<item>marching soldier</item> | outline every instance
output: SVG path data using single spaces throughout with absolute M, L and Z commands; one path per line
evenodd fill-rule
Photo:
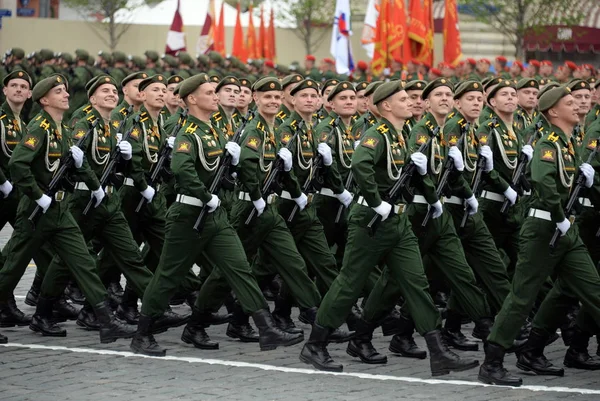
M 173 115 L 177 112 L 180 107 L 180 99 L 175 92 L 176 87 L 183 81 L 182 77 L 178 75 L 173 75 L 168 78 L 167 83 L 167 95 L 165 101 L 165 108 L 163 109 L 164 119 L 165 121 L 164 128 L 166 128 L 166 121 Z
M 420 80 L 415 80 L 406 83 L 405 89 L 410 98 L 412 103 L 412 107 L 411 111 L 413 115 L 408 119 L 406 121 L 402 131 L 405 141 L 407 141 L 410 137 L 412 128 L 419 122 L 425 113 L 424 99 L 422 98 L 422 94 L 427 82 Z
M 585 120 L 585 128 L 588 128 L 592 123 L 600 118 L 600 79 L 594 85 L 596 102 L 591 109 L 588 114 Z
M 236 107 L 239 114 L 243 116 L 247 116 L 252 100 L 252 83 L 248 78 L 243 78 L 239 80 L 240 84 L 240 93 L 237 99 Z
M 133 108 L 133 112 L 138 112 L 143 102 L 140 93 L 139 86 L 142 80 L 148 78 L 148 74 L 144 72 L 138 72 L 128 75 L 121 83 L 122 90 L 124 95 L 123 100 L 111 113 L 110 118 L 113 121 L 117 121 L 119 122 L 128 118 L 129 116 L 127 111 L 132 104 Z
M 538 100 L 537 96 L 539 92 L 539 84 L 537 80 L 532 78 L 522 78 L 516 85 L 518 104 L 514 118 L 517 123 L 516 127 L 519 134 L 524 129 L 533 123 L 536 118 L 538 113 L 536 109 Z
M 368 99 L 366 95 L 365 95 L 367 87 L 368 87 L 369 83 L 365 81 L 355 84 L 356 95 L 357 99 L 357 110 L 355 114 L 352 118 L 352 125 L 356 122 L 361 115 L 365 114 L 368 110 Z
M 357 140 L 359 142 L 363 134 L 371 127 L 376 124 L 380 116 L 376 106 L 373 103 L 373 96 L 375 91 L 384 81 L 374 81 L 368 85 L 364 93 L 367 103 L 367 111 L 356 120 L 352 127 L 352 134 L 354 141 L 354 147 L 358 146 Z
M 294 108 L 291 92 L 296 85 L 304 78 L 299 74 L 292 74 L 285 77 L 282 81 L 283 95 L 283 99 L 281 107 L 276 117 L 275 123 L 277 128 L 286 121 L 290 116 Z

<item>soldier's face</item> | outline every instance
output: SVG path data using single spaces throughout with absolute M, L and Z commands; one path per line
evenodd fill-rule
M 491 106 L 497 111 L 504 113 L 514 113 L 517 107 L 517 98 L 516 89 L 507 87 L 499 90 L 491 100 Z
M 123 92 L 134 105 L 138 105 L 142 103 L 142 98 L 138 88 L 140 83 L 143 79 L 134 79 L 126 84 L 123 88 Z
M 25 103 L 25 101 L 31 97 L 31 92 L 28 81 L 23 79 L 17 78 L 15 79 L 11 79 L 8 83 L 3 89 L 3 93 L 7 100 L 12 103 L 17 105 L 21 105 Z
M 246 87 L 242 87 L 240 91 L 240 93 L 237 100 L 237 107 L 244 109 L 249 106 L 252 100 L 252 93 L 250 89 Z
M 223 85 L 218 92 L 219 102 L 223 107 L 230 108 L 236 106 L 238 96 L 240 92 L 240 88 L 236 85 Z
M 592 100 L 591 91 L 587 89 L 581 89 L 572 92 L 572 95 L 576 102 L 578 106 L 580 116 L 585 116 L 589 112 L 591 108 Z
M 299 113 L 309 113 L 311 114 L 317 110 L 317 107 L 319 96 L 316 89 L 307 88 L 299 91 L 292 97 L 295 110 Z
M 517 91 L 519 105 L 526 110 L 530 110 L 534 109 L 537 105 L 537 100 L 538 102 L 537 96 L 540 90 L 536 88 L 525 88 Z
M 576 101 L 572 95 L 567 95 L 560 100 L 555 106 L 548 111 L 551 118 L 570 124 L 574 126 L 578 123 L 580 118 L 579 113 L 579 107 Z
M 413 115 L 412 111 L 413 104 L 409 96 L 406 91 L 402 90 L 403 91 L 398 92 L 382 102 L 382 107 L 389 110 L 395 118 L 404 120 L 409 119 Z
M 596 89 L 592 89 L 591 92 L 591 96 L 592 104 L 600 104 L 600 90 Z
M 452 108 L 454 103 L 452 90 L 446 86 L 442 86 L 432 90 L 428 97 L 426 101 L 427 105 L 432 112 L 441 115 L 447 115 Z
M 520 75 L 522 71 L 519 65 L 515 63 L 513 63 L 510 68 L 510 72 L 515 76 L 516 76 Z
M 90 102 L 95 108 L 99 109 L 110 110 L 114 109 L 117 105 L 118 99 L 118 92 L 116 88 L 113 84 L 107 83 L 109 84 L 104 84 L 97 88 L 93 95 L 90 98 Z
M 201 85 L 193 92 L 187 97 L 187 101 L 190 107 L 194 107 L 198 108 L 203 111 L 212 113 L 218 110 L 218 103 L 219 99 L 215 91 L 213 83 L 205 83 Z
M 478 91 L 471 91 L 466 93 L 458 99 L 456 101 L 456 106 L 459 111 L 470 121 L 476 120 L 481 113 L 483 106 L 483 93 Z
M 367 112 L 368 108 L 368 99 L 365 95 L 365 90 L 361 90 L 356 93 L 357 101 L 357 111 L 361 114 L 363 114 Z
M 327 99 L 331 91 L 333 90 L 334 86 L 329 86 L 324 90 L 321 101 L 324 106 L 327 107 L 331 108 L 331 106 Z
M 62 84 L 51 89 L 41 100 L 41 104 L 46 108 L 64 111 L 67 111 L 69 108 L 69 94 L 64 84 Z
M 283 100 L 283 95 L 281 91 L 276 91 L 272 91 L 262 92 L 255 92 L 253 96 L 260 114 L 270 118 L 275 116 L 278 112 Z
M 411 111 L 414 117 L 421 117 L 424 113 L 424 102 L 422 98 L 422 90 L 411 90 L 406 92 L 408 94 L 412 104 Z
M 146 107 L 146 108 L 159 109 L 165 106 L 165 102 L 166 94 L 167 90 L 165 85 L 161 83 L 152 83 L 142 91 L 142 98 Z
M 540 67 L 540 74 L 543 75 L 548 76 L 552 74 L 552 65 L 542 64 Z
M 352 90 L 344 90 L 336 95 L 331 102 L 332 110 L 342 117 L 350 117 L 356 113 L 357 109 L 357 102 L 356 93 Z
M 167 86 L 166 101 L 167 106 L 174 108 L 178 107 L 180 102 L 180 99 L 178 95 L 174 95 L 174 91 L 177 85 L 178 84 L 174 83 Z
M 285 101 L 289 104 L 293 104 L 293 97 L 290 92 L 292 91 L 292 90 L 297 84 L 294 83 L 294 84 L 287 85 L 285 89 L 283 91 Z

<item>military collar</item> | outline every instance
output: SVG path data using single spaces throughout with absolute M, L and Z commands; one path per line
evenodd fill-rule
M 422 121 L 424 126 L 427 128 L 428 133 L 430 136 L 438 125 L 436 120 L 431 112 L 427 112 L 422 118 L 420 122 Z
M 13 111 L 7 101 L 5 101 L 0 107 L 0 116 L 6 116 L 5 119 L 9 119 L 10 120 L 14 119 L 15 116 Z M 3 118 L 3 121 L 6 125 L 6 123 Z
M 131 105 L 125 100 L 123 100 L 121 104 L 118 106 L 117 107 L 120 114 L 124 116 L 124 118 L 128 117 L 127 112 L 128 109 Z M 140 106 L 143 107 L 143 106 L 144 105 Z
M 290 115 L 291 114 L 289 109 L 282 103 L 282 104 L 278 113 L 276 116 L 276 118 L 283 120 L 287 119 Z
M 186 125 L 188 125 L 191 123 L 195 124 L 195 125 L 204 130 L 208 130 L 210 131 L 211 126 L 210 122 L 205 122 L 190 114 L 188 114 L 186 121 Z
M 291 115 L 288 118 L 289 124 L 290 126 L 294 126 L 303 120 L 301 115 L 295 111 L 293 111 Z M 305 123 L 305 125 L 303 131 L 305 131 L 308 127 Z
M 256 125 L 257 129 L 258 129 L 263 132 L 269 134 L 273 132 L 274 132 L 274 127 L 270 129 L 269 126 L 263 116 L 259 113 L 257 113 L 257 117 L 255 118 L 257 122 Z
M 391 138 L 395 140 L 396 135 L 397 136 L 398 132 L 391 122 L 382 116 L 378 123 L 375 127 L 377 132 L 383 135 L 387 134 L 391 135 Z
M 338 114 L 332 110 L 327 117 L 328 118 L 329 118 L 328 124 L 331 125 L 333 125 L 333 123 L 338 116 Z M 343 131 L 347 128 L 346 127 L 343 121 L 340 116 L 339 123 L 339 127 L 341 131 Z
M 549 125 L 548 135 L 546 136 L 545 136 L 549 141 L 554 142 L 561 141 L 562 145 L 568 147 L 570 143 L 568 139 L 566 134 L 558 127 L 552 124 Z

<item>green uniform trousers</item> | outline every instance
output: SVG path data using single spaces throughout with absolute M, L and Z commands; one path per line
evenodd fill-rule
M 97 304 L 106 298 L 106 290 L 97 274 L 95 261 L 90 255 L 81 231 L 73 216 L 69 210 L 67 202 L 53 202 L 47 211 L 39 219 L 36 223 L 35 231 L 28 219 L 36 204 L 27 197 L 23 197 L 19 204 L 15 225 L 4 267 L 0 272 L 0 299 L 5 298 L 10 295 L 18 283 L 32 257 L 33 252 L 47 242 L 51 248 L 64 262 L 88 300 L 93 305 Z M 54 274 L 50 268 L 44 280 L 45 281 Z
M 348 209 L 344 207 L 342 214 L 338 223 L 336 225 L 335 221 L 339 208 L 341 204 L 337 198 L 316 194 L 314 200 L 313 205 L 317 211 L 317 215 L 323 226 L 324 231 L 329 247 L 336 246 L 335 258 L 338 266 L 342 265 L 347 240 L 348 230 Z
M 518 256 L 518 261 L 510 292 L 497 316 L 488 340 L 507 348 L 511 346 L 534 303 L 539 290 L 548 276 L 554 273 L 557 277 L 555 286 L 542 303 L 533 323 L 534 327 L 547 327 L 543 320 L 563 319 L 565 315 L 556 313 L 556 300 L 562 287 L 566 288 L 584 304 L 582 311 L 591 315 L 596 322 L 600 322 L 600 278 L 583 242 L 579 236 L 577 226 L 573 225 L 566 234 L 559 239 L 556 249 L 550 252 L 549 243 L 556 228 L 555 223 L 533 217 L 527 217 L 520 232 L 521 244 Z
M 421 254 L 428 255 L 432 262 L 436 266 L 446 279 L 459 306 L 472 320 L 478 320 L 487 317 L 491 317 L 491 311 L 483 293 L 477 285 L 473 271 L 467 262 L 463 247 L 455 229 L 452 217 L 445 207 L 442 215 L 436 219 L 430 218 L 426 227 L 422 227 L 422 223 L 427 211 L 427 205 L 412 203 L 407 208 L 407 215 L 412 224 L 412 228 L 418 239 Z
M 365 320 L 373 322 L 388 314 L 401 295 L 405 298 L 407 307 L 414 319 L 416 329 L 422 334 L 436 329 L 440 324 L 440 316 L 429 293 L 427 279 L 424 273 L 421 256 L 419 252 L 417 240 L 411 230 L 409 221 L 405 215 L 390 215 L 386 221 L 379 223 L 373 235 L 366 226 L 376 213 L 366 206 L 354 205 L 350 210 L 348 240 L 342 268 L 323 300 L 317 316 L 317 324 L 330 328 L 337 328 L 343 323 L 362 290 L 366 279 L 376 265 L 385 266 L 381 275 L 367 301 L 363 313 Z
M 226 281 L 235 292 L 244 310 L 249 313 L 266 308 L 267 304 L 253 276 L 241 243 L 235 231 L 228 221 L 226 210 L 219 208 L 207 216 L 204 227 L 200 235 L 192 228 L 200 210 L 198 207 L 175 202 L 168 211 L 165 242 L 159 265 L 153 277 L 144 294 L 141 313 L 154 317 L 161 315 L 168 306 L 169 300 L 176 290 L 190 268 L 202 252 L 206 253 L 207 257 L 219 267 L 218 271 L 224 276 Z M 197 306 L 202 307 L 197 301 Z
M 74 195 L 69 200 L 71 214 L 79 224 L 86 243 L 96 239 L 112 257 L 118 267 L 119 271 L 123 273 L 132 289 L 141 297 L 152 277 L 152 273 L 144 266 L 142 256 L 121 210 L 120 201 L 117 195 L 107 195 L 101 204 L 96 208 L 92 207 L 86 216 L 82 214 L 90 199 L 90 190 L 76 190 Z M 52 297 L 60 295 L 68 282 L 68 270 L 61 258 L 56 255 L 49 269 L 48 279 L 44 281 L 42 288 L 42 296 Z M 103 281 L 108 272 L 98 269 L 98 274 Z M 96 259 L 96 253 L 92 250 L 92 257 Z

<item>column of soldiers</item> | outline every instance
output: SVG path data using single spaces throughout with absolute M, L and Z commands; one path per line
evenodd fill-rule
M 484 383 L 517 386 L 523 381 L 503 367 L 505 353 L 517 353 L 517 368 L 543 375 L 565 375 L 544 356 L 544 346 L 558 339 L 558 329 L 567 348 L 563 363 L 569 368 L 599 370 L 600 360 L 588 352 L 590 337 L 600 334 L 600 246 L 600 149 L 600 84 L 592 78 L 574 78 L 563 83 L 521 74 L 524 68 L 516 63 L 509 76 L 486 76 L 490 61 L 466 59 L 463 79 L 447 76 L 423 81 L 414 62 L 410 74 L 367 82 L 362 74 L 356 83 L 334 74 L 329 59 L 317 70 L 314 57 L 306 56 L 306 77 L 297 70 L 279 79 L 272 62 L 245 64 L 225 59 L 215 53 L 199 57 L 199 67 L 187 53 L 161 58 L 149 50 L 137 71 L 129 71 L 124 53 L 99 54 L 93 71 L 86 52 L 78 50 L 70 65 L 68 55 L 39 51 L 40 76 L 34 77 L 20 50 L 12 48 L 2 82 L 4 101 L 0 110 L 0 216 L 14 228 L 0 260 L 0 327 L 26 326 L 45 336 L 67 336 L 59 322 L 69 320 L 98 333 L 103 344 L 130 337 L 133 352 L 155 356 L 167 355 L 154 336 L 183 324 L 182 341 L 202 350 L 219 349 L 205 328 L 227 323 L 227 336 L 256 344 L 264 351 L 305 342 L 299 359 L 321 370 L 340 372 L 344 368 L 327 351 L 328 342 L 348 343 L 346 353 L 368 364 L 386 364 L 388 359 L 371 344 L 374 333 L 380 325 L 384 336 L 392 336 L 389 352 L 408 358 L 430 358 L 432 376 L 479 367 L 479 360 L 462 357 L 454 351 L 477 351 L 480 343 L 461 331 L 465 319 L 475 323 L 471 336 L 483 342 L 485 357 L 477 377 Z M 38 270 L 27 300 L 37 308 L 33 317 L 19 311 L 12 293 L 32 258 Z M 299 320 L 312 326 L 306 337 L 291 317 L 294 306 L 300 310 Z M 186 301 L 192 314 L 178 315 L 169 306 Z M 427 351 L 415 345 L 415 330 L 426 339 Z M 127 283 L 123 292 L 113 288 L 123 275 Z M 267 291 L 273 292 L 274 311 L 268 310 Z M 32 103 L 30 123 L 24 115 L 29 99 Z M 68 70 L 58 70 L 55 60 L 64 60 Z M 440 312 L 440 293 L 449 294 Z M 84 307 L 65 301 L 65 293 Z

